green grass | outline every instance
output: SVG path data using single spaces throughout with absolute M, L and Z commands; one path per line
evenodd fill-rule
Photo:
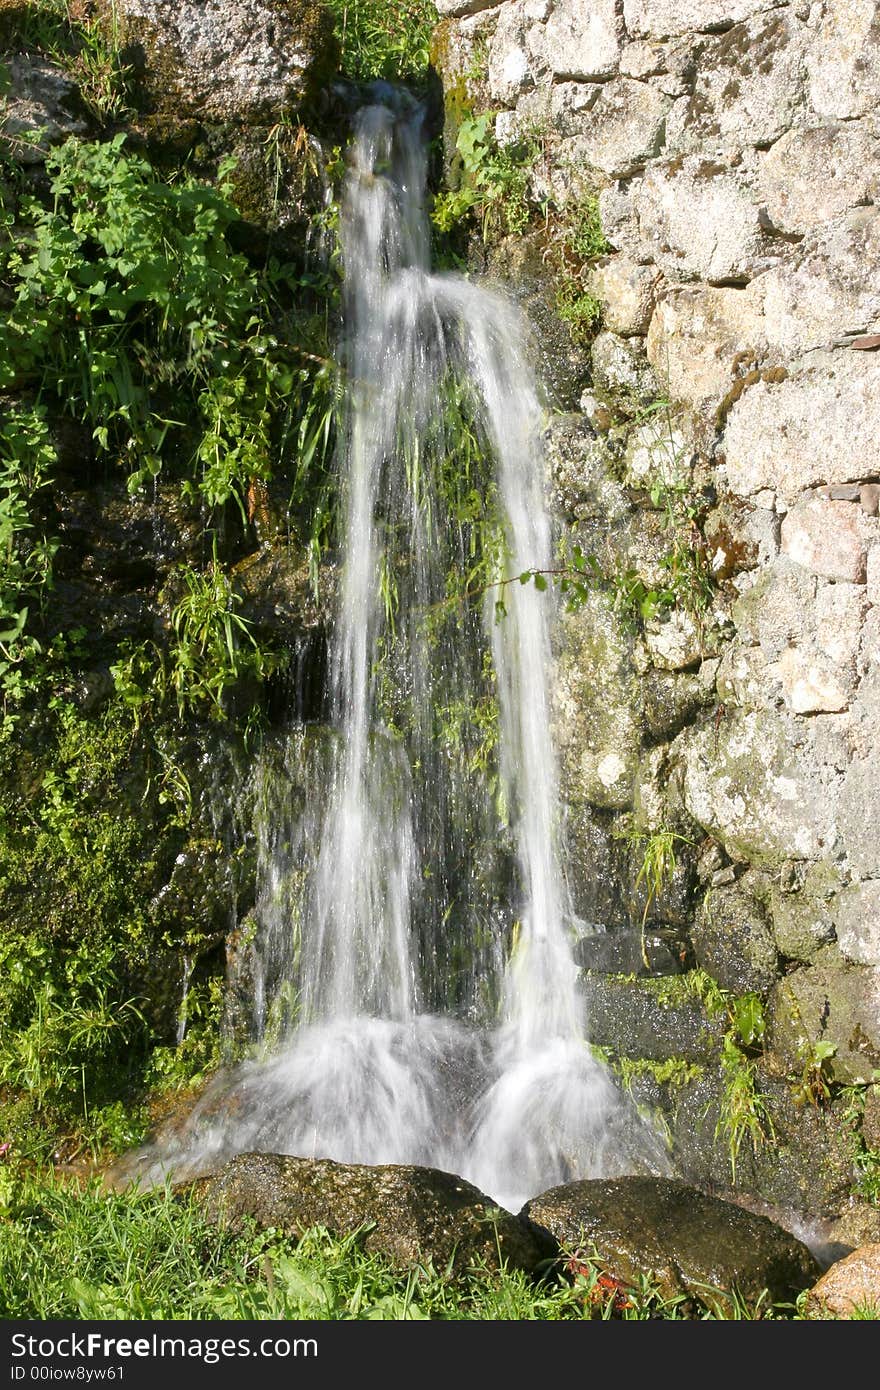
M 341 1239 L 318 1227 L 307 1232 L 297 1244 L 273 1231 L 249 1227 L 236 1234 L 209 1224 L 196 1201 L 162 1192 L 104 1194 L 96 1183 L 80 1191 L 9 1165 L 0 1167 L 0 1317 L 41 1320 L 66 1318 L 212 1320 L 298 1319 L 583 1320 L 599 1319 L 650 1320 L 714 1319 L 715 1314 L 683 1297 L 663 1300 L 648 1279 L 626 1291 L 604 1274 L 597 1260 L 580 1256 L 561 1259 L 538 1280 L 516 1271 L 492 1272 L 479 1267 L 454 1280 L 427 1265 L 402 1273 L 383 1257 L 363 1249 L 367 1226 Z M 737 1300 L 727 1313 L 731 1319 L 802 1317 L 796 1306 L 746 1305 Z

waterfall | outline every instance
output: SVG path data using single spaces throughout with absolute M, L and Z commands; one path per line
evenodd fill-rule
M 424 1163 L 458 1172 L 511 1208 L 557 1181 L 660 1167 L 656 1145 L 587 1046 L 585 1012 L 572 953 L 572 914 L 565 877 L 550 699 L 552 595 L 517 577 L 552 567 L 551 528 L 543 496 L 542 413 L 525 329 L 511 303 L 455 274 L 431 274 L 425 201 L 426 151 L 419 105 L 401 94 L 359 111 L 341 209 L 345 332 L 339 352 L 348 387 L 339 456 L 344 542 L 330 665 L 332 729 L 294 730 L 281 756 L 264 763 L 254 1003 L 257 1027 L 267 1031 L 272 995 L 288 1008 L 267 1059 L 249 1062 L 210 1089 L 172 1145 L 150 1155 L 151 1170 L 205 1166 L 237 1150 L 265 1149 L 350 1161 Z M 449 605 L 449 574 L 465 589 L 477 514 L 496 518 L 493 572 L 467 602 Z M 497 779 L 492 786 L 473 711 L 494 708 L 498 710 Z M 492 468 L 467 480 L 469 489 L 451 516 L 447 493 L 472 467 L 465 446 Z M 450 399 L 469 421 L 466 446 L 450 421 Z

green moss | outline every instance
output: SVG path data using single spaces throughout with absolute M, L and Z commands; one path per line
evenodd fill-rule
M 621 983 L 629 984 L 651 995 L 660 1007 L 667 1009 L 681 1008 L 696 1002 L 701 1003 L 710 1014 L 718 1013 L 726 1006 L 727 996 L 715 980 L 703 970 L 695 969 L 679 975 L 654 977 L 638 977 L 634 975 L 610 976 Z
M 661 1086 L 667 1086 L 676 1089 L 689 1085 L 701 1079 L 705 1072 L 705 1068 L 702 1064 L 688 1061 L 682 1058 L 672 1057 L 660 1061 L 626 1058 L 621 1057 L 611 1064 L 627 1090 L 631 1090 L 633 1082 L 640 1078 L 648 1077 Z

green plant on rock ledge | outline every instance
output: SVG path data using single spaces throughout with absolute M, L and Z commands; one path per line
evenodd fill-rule
M 539 149 L 538 137 L 527 135 L 517 142 L 503 146 L 498 144 L 494 132 L 495 112 L 488 111 L 479 115 L 467 114 L 461 122 L 456 141 L 456 149 L 460 164 L 459 187 L 436 195 L 431 219 L 439 231 L 448 233 L 469 216 L 476 217 L 484 242 L 497 235 L 517 235 L 524 231 L 535 209 L 529 193 L 531 171 Z
M 17 12 L 4 21 L 0 15 L 0 45 L 37 52 L 62 69 L 77 85 L 81 100 L 94 118 L 100 122 L 120 121 L 131 115 L 130 85 L 132 69 L 121 57 L 115 1 L 102 9 L 81 4 L 76 13 L 68 0 L 31 0 L 30 4 L 8 6 Z
M 751 992 L 738 996 L 728 996 L 727 1007 L 730 1025 L 722 1040 L 720 1063 L 723 1086 L 715 1137 L 727 1144 L 732 1180 L 736 1184 L 738 1159 L 744 1142 L 748 1140 L 755 1155 L 765 1143 L 775 1138 L 775 1129 L 766 1098 L 760 1091 L 757 1076 L 757 1060 L 766 1030 L 766 1020 L 760 997 Z
M 41 403 L 91 426 L 98 456 L 125 468 L 133 492 L 171 466 L 183 471 L 185 485 L 214 508 L 236 501 L 244 518 L 247 487 L 272 472 L 272 428 L 287 415 L 286 434 L 296 425 L 288 419 L 291 393 L 303 407 L 308 396 L 300 377 L 321 379 L 322 359 L 280 340 L 271 329 L 277 296 L 292 295 L 301 284 L 292 271 L 273 264 L 260 274 L 229 245 L 226 233 L 239 216 L 232 202 L 231 163 L 222 164 L 217 188 L 184 177 L 174 184 L 159 181 L 148 163 L 127 150 L 123 134 L 105 143 L 64 142 L 47 160 L 52 204 L 24 200 L 16 215 L 33 230 L 0 248 L 0 274 L 8 299 L 6 329 L 0 347 L 0 389 L 38 392 Z
M 588 287 L 587 277 L 594 262 L 611 249 L 602 229 L 596 193 L 585 193 L 558 213 L 551 229 L 547 258 L 554 271 L 556 306 L 559 316 L 568 324 L 575 340 L 586 341 L 601 320 L 602 305 Z
M 880 1071 L 874 1071 L 870 1084 L 855 1084 L 843 1088 L 842 1093 L 846 1101 L 843 1119 L 850 1133 L 851 1154 L 856 1177 L 854 1193 L 880 1208 L 880 1150 L 869 1143 L 864 1131 L 865 1106 L 869 1094 L 880 1088 Z
M 254 637 L 251 622 L 238 611 L 242 601 L 225 570 L 218 561 L 215 542 L 212 560 L 203 572 L 189 565 L 179 566 L 175 581 L 182 593 L 171 610 L 169 640 L 166 648 L 152 642 L 121 649 L 119 660 L 110 668 L 117 691 L 138 726 L 146 715 L 156 715 L 168 695 L 175 700 L 179 717 L 204 712 L 215 718 L 225 718 L 228 712 L 225 701 L 229 691 L 248 675 L 261 681 L 281 660 Z

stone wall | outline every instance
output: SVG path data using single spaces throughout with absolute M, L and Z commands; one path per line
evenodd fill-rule
M 603 305 L 604 328 L 593 344 L 593 387 L 581 399 L 581 416 L 552 423 L 554 485 L 567 526 L 652 582 L 663 543 L 662 526 L 645 501 L 652 482 L 684 479 L 699 504 L 700 546 L 718 586 L 703 621 L 677 610 L 634 637 L 602 598 L 567 619 L 558 684 L 565 796 L 569 805 L 582 910 L 615 908 L 610 882 L 619 877 L 618 922 L 626 917 L 626 876 L 608 826 L 623 817 L 647 834 L 669 826 L 700 841 L 693 855 L 697 887 L 687 925 L 695 959 L 732 990 L 757 989 L 769 1002 L 769 1069 L 788 1075 L 820 1038 L 837 1048 L 830 1064 L 838 1081 L 867 1081 L 880 1063 L 880 526 L 880 117 L 880 6 L 873 0 L 768 5 L 759 0 L 553 0 L 439 0 L 438 63 L 457 105 L 494 109 L 499 143 L 538 130 L 547 156 L 534 181 L 561 204 L 595 191 L 611 253 L 594 264 L 590 286 Z M 646 400 L 645 380 L 671 405 L 643 423 L 633 419 L 632 396 Z M 583 886 L 597 869 L 606 882 L 600 894 Z

